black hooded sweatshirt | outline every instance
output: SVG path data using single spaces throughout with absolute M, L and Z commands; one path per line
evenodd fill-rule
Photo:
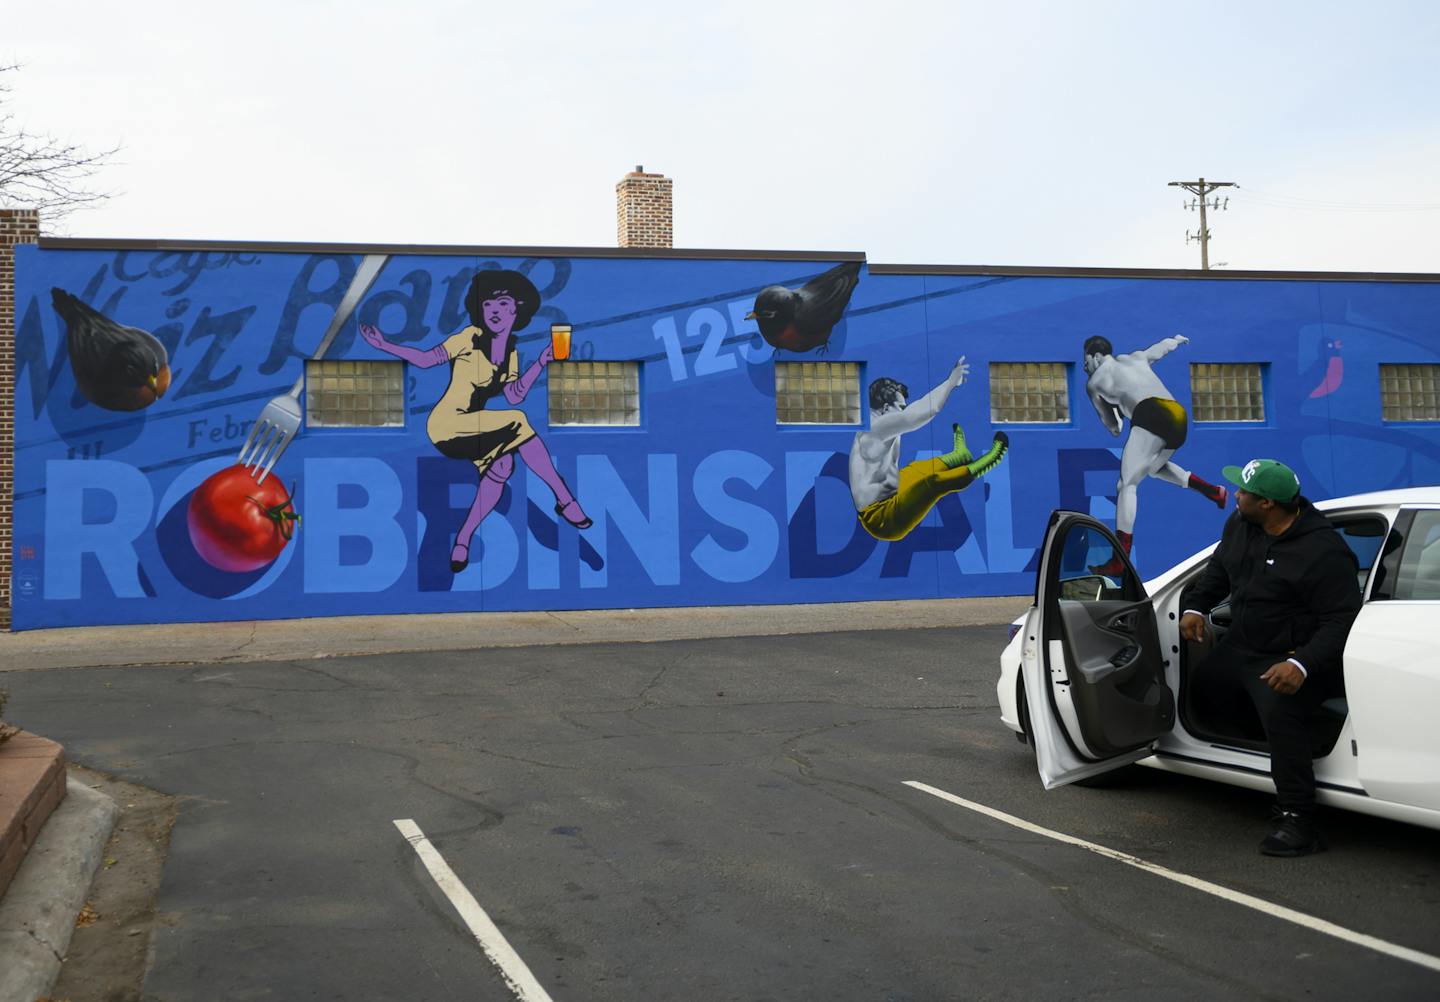
M 1229 594 L 1233 620 L 1223 642 L 1247 654 L 1274 656 L 1278 661 L 1291 657 L 1304 666 L 1310 679 L 1338 680 L 1345 640 L 1363 601 L 1357 579 L 1359 562 L 1327 518 L 1302 497 L 1298 517 L 1284 533 L 1275 537 L 1235 513 L 1227 520 L 1218 546 L 1201 575 L 1183 590 L 1181 609 L 1208 612 Z

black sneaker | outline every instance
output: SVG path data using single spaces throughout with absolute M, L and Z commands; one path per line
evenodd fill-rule
M 1313 854 L 1324 850 L 1326 845 L 1312 818 L 1290 811 L 1272 812 L 1272 822 L 1276 823 L 1275 829 L 1259 844 L 1259 852 L 1264 855 L 1280 857 L 1295 857 Z

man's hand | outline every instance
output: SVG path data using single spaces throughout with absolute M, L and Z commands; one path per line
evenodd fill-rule
M 965 356 L 961 356 L 955 364 L 950 375 L 952 385 L 957 386 L 962 385 L 968 377 L 969 367 L 966 361 Z
M 1179 624 L 1179 631 L 1182 638 L 1191 642 L 1200 643 L 1205 640 L 1206 628 L 1205 617 L 1195 612 L 1187 612 L 1182 617 Z
M 1278 693 L 1287 695 L 1296 693 L 1305 682 L 1305 675 L 1293 662 L 1285 661 L 1273 665 L 1259 677 Z
M 538 359 L 538 363 L 543 367 L 548 366 L 554 359 L 554 353 L 553 346 L 547 343 L 541 350 Z
M 1174 335 L 1174 339 L 1181 345 L 1189 343 L 1189 338 L 1181 334 Z
M 377 327 L 371 325 L 361 324 L 359 327 L 359 331 L 363 339 L 373 347 L 383 350 L 387 344 L 386 340 Z

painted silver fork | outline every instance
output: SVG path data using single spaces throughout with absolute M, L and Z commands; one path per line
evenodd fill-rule
M 240 451 L 238 463 L 248 468 L 258 484 L 263 482 L 301 427 L 302 415 L 300 400 L 305 378 L 303 371 L 290 391 L 272 399 L 264 406 Z M 323 357 L 341 328 L 351 315 L 382 269 L 387 259 L 387 255 L 369 255 L 362 258 L 352 281 L 311 358 L 317 360 Z

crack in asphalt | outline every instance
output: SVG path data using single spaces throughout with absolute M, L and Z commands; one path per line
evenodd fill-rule
M 665 677 L 671 670 L 679 667 L 691 660 L 692 656 L 688 653 L 683 655 L 678 659 L 663 665 L 641 689 L 628 711 L 638 710 L 661 704 L 656 704 L 649 700 L 649 694 Z
M 501 752 L 481 746 L 464 746 L 463 750 L 502 760 L 560 772 L 581 773 L 600 773 L 610 775 L 634 775 L 652 772 L 715 768 L 748 765 L 766 762 L 773 759 L 773 752 L 769 751 L 712 761 L 696 762 L 672 762 L 649 765 L 618 766 L 612 762 L 579 763 L 575 764 L 546 761 L 522 755 Z
M 373 684 L 361 684 L 313 665 L 300 662 L 266 662 L 264 666 L 299 672 L 320 677 L 334 682 L 338 688 L 307 689 L 284 685 L 278 680 L 271 682 L 230 681 L 236 677 L 235 671 L 202 677 L 202 673 L 213 666 L 209 664 L 195 665 L 177 681 L 181 684 L 197 684 L 207 682 L 223 682 L 223 688 L 302 694 L 311 693 L 331 693 L 339 691 L 390 693 L 406 691 L 395 687 Z
M 404 691 L 395 687 L 375 684 L 363 684 L 344 678 L 337 674 L 312 664 L 296 663 L 292 666 L 301 671 L 329 679 L 335 682 L 343 688 L 350 691 L 391 693 L 399 691 Z
M 650 692 L 671 670 L 672 665 L 666 665 L 660 669 L 640 691 L 637 695 L 635 704 L 630 709 L 638 709 L 651 705 L 647 697 Z
M 568 711 L 560 711 L 555 714 L 555 718 L 571 726 L 584 731 L 593 731 L 595 728 L 591 725 L 578 718 L 582 714 L 578 714 Z M 608 738 L 611 735 L 603 735 Z
M 479 823 L 452 830 L 448 833 L 480 831 L 500 824 L 504 818 L 504 813 L 481 799 L 439 786 L 424 779 L 418 774 L 422 764 L 418 757 L 390 748 L 359 744 L 352 740 L 323 740 L 289 741 L 269 739 L 196 746 L 153 754 L 154 759 L 163 759 L 221 749 L 232 750 L 263 747 L 268 748 L 317 746 L 339 748 L 351 753 L 358 749 L 383 757 L 399 759 L 409 779 L 439 795 L 478 810 L 486 816 Z M 226 801 L 210 801 L 204 798 L 178 794 L 183 798 L 200 802 L 226 803 Z

